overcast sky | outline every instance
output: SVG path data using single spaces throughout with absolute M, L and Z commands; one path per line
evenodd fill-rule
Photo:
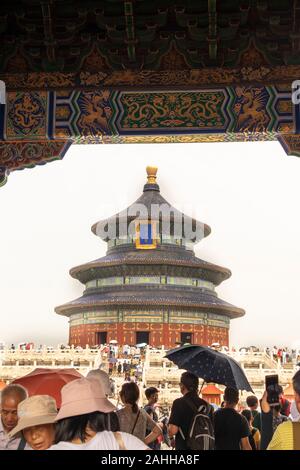
M 300 345 L 300 220 L 299 216 L 300 196 L 300 159 L 286 155 L 278 142 L 255 142 L 247 143 L 120 145 L 84 145 L 71 147 L 63 160 L 10 174 L 7 184 L 0 189 L 1 225 L 0 237 L 1 249 L 0 279 L 1 305 L 0 341 L 13 342 L 29 341 L 54 345 L 68 340 L 68 319 L 55 314 L 54 307 L 80 296 L 84 287 L 68 275 L 70 267 L 104 256 L 107 245 L 90 232 L 91 225 L 100 219 L 125 208 L 141 195 L 146 178 L 145 166 L 158 165 L 158 182 L 163 196 L 172 204 L 211 226 L 213 233 L 196 246 L 196 253 L 199 257 L 231 269 L 233 276 L 216 289 L 220 297 L 247 311 L 244 318 L 231 321 L 231 345 Z

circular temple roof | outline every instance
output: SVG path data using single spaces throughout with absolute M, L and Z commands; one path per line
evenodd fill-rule
M 59 314 L 69 316 L 73 314 L 85 311 L 88 309 L 95 309 L 103 307 L 118 308 L 125 307 L 134 308 L 138 307 L 163 308 L 175 307 L 186 308 L 198 308 L 202 310 L 208 310 L 213 313 L 217 313 L 224 314 L 230 318 L 236 318 L 244 315 L 245 311 L 232 305 L 220 299 L 211 292 L 204 290 L 199 290 L 198 292 L 181 288 L 158 289 L 154 287 L 152 288 L 138 288 L 135 286 L 126 286 L 126 289 L 114 288 L 103 288 L 97 293 L 84 295 L 79 298 L 60 306 L 56 307 L 55 311 Z
M 229 269 L 213 264 L 196 257 L 194 252 L 178 248 L 173 250 L 171 249 L 163 249 L 158 247 L 157 249 L 144 251 L 145 250 L 120 249 L 101 258 L 75 267 L 70 270 L 70 275 L 74 278 L 79 280 L 84 283 L 95 278 L 96 272 L 98 277 L 104 277 L 107 270 L 104 268 L 111 268 L 115 267 L 116 275 L 118 270 L 123 272 L 126 271 L 126 267 L 135 266 L 144 266 L 148 268 L 151 266 L 164 266 L 188 268 L 193 270 L 197 276 L 197 270 L 201 271 L 198 276 L 202 276 L 203 270 L 207 273 L 209 278 L 217 285 L 230 277 L 232 272 Z
M 120 235 L 121 230 L 120 226 L 127 226 L 127 233 L 122 235 L 128 235 L 129 224 L 135 220 L 159 221 L 158 235 L 164 233 L 164 220 L 170 220 L 170 229 L 171 233 L 180 228 L 183 238 L 187 238 L 188 232 L 191 228 L 197 234 L 190 241 L 196 242 L 210 234 L 211 228 L 207 225 L 179 211 L 161 196 L 159 187 L 156 181 L 156 174 L 157 168 L 153 167 L 147 167 L 147 171 L 148 177 L 147 182 L 144 186 L 143 194 L 132 204 L 129 207 L 109 218 L 99 221 L 93 225 L 91 229 L 93 233 L 99 236 L 106 242 Z M 116 227 L 116 235 L 112 236 L 106 235 L 109 226 Z

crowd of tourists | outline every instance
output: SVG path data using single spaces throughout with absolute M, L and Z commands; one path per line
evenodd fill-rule
M 182 396 L 173 402 L 169 416 L 159 417 L 156 405 L 159 399 L 159 390 L 152 386 L 144 391 L 148 403 L 143 407 L 139 407 L 140 389 L 136 382 L 124 382 L 119 394 L 122 407 L 117 407 L 108 398 L 111 393 L 111 384 L 109 374 L 98 369 L 89 372 L 87 377 L 74 380 L 65 385 L 61 390 L 61 405 L 58 411 L 53 397 L 46 395 L 28 396 L 26 389 L 18 384 L 6 385 L 1 394 L 0 450 L 143 450 L 151 449 L 200 450 L 281 450 L 300 449 L 300 370 L 293 376 L 295 400 L 292 404 L 284 397 L 281 390 L 280 402 L 279 406 L 269 406 L 266 391 L 260 401 L 253 395 L 247 397 L 247 408 L 238 413 L 239 391 L 230 387 L 225 388 L 222 405 L 218 408 L 199 397 L 199 378 L 190 372 L 184 372 L 181 376 L 179 387 Z
M 272 348 L 270 347 L 265 348 L 265 352 L 271 357 L 272 357 L 274 361 L 280 362 L 283 365 L 289 363 L 291 363 L 296 364 L 300 362 L 300 350 L 298 349 L 285 347 L 281 347 L 273 346 Z

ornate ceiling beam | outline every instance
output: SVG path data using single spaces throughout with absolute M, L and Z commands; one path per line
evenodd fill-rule
M 62 159 L 72 142 L 67 140 L 54 141 L 48 140 L 41 140 L 24 141 L 16 140 L 18 141 L 0 141 L 0 187 L 6 183 L 7 177 L 10 171 L 20 170 L 27 168 L 32 168 L 37 165 L 42 165 L 55 160 Z
M 292 41 L 292 47 L 293 53 L 299 53 L 300 47 L 300 4 L 299 0 L 294 0 L 293 5 L 293 21 L 292 32 L 290 33 L 290 37 Z
M 41 6 L 43 19 L 44 33 L 44 43 L 46 47 L 47 59 L 51 65 L 54 65 L 56 61 L 56 54 L 55 49 L 56 43 L 53 31 L 53 25 L 52 4 L 54 3 L 50 0 L 50 1 L 41 2 Z
M 87 1 L 22 0 L 12 2 L 15 8 L 6 3 L 0 12 L 0 79 L 6 84 L 7 104 L 0 106 L 0 183 L 6 181 L 7 172 L 46 162 L 62 155 L 68 143 L 198 142 L 272 140 L 279 138 L 287 153 L 300 155 L 300 125 L 300 110 L 291 101 L 291 82 L 300 79 L 300 0 L 256 0 L 218 2 L 214 0 L 181 0 L 176 4 L 170 0 L 139 1 L 135 0 Z
M 216 59 L 217 55 L 217 17 L 216 4 L 216 0 L 208 0 L 208 7 L 209 29 L 209 33 L 208 37 L 209 47 L 209 58 L 214 61 Z
M 136 48 L 135 43 L 136 45 L 135 30 L 134 20 L 133 7 L 133 2 L 131 1 L 125 1 L 124 4 L 124 9 L 126 29 L 126 37 L 127 51 L 129 62 L 133 63 L 134 62 L 136 61 Z
M 266 66 L 293 64 L 300 64 L 300 56 L 297 52 L 300 44 L 299 21 L 299 0 L 287 0 L 280 2 L 274 0 L 264 1 L 243 0 L 242 4 L 235 1 L 197 0 L 181 1 L 176 5 L 171 0 L 157 1 L 87 1 L 83 4 L 70 0 L 58 1 L 50 0 L 14 2 L 15 8 L 6 5 L 0 13 L 0 41 L 4 46 L 0 52 L 0 71 L 5 72 L 7 63 L 17 54 L 14 45 L 18 45 L 23 59 L 29 62 L 29 71 L 49 71 L 80 72 L 83 60 L 96 46 L 113 70 L 127 70 L 139 67 L 143 70 L 157 70 L 164 64 L 163 59 L 172 41 L 184 58 L 184 62 L 192 69 L 203 69 L 213 66 L 240 67 L 241 57 L 251 41 L 255 44 L 264 57 Z

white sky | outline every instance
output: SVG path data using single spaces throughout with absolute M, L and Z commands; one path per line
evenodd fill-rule
M 63 160 L 31 169 L 11 173 L 7 183 L 0 191 L 1 231 L 0 285 L 1 303 L 0 341 L 12 342 L 31 341 L 48 344 L 68 341 L 68 319 L 54 314 L 54 307 L 80 296 L 84 287 L 67 273 L 71 267 L 104 256 L 107 245 L 91 233 L 90 227 L 94 222 L 125 208 L 141 195 L 146 178 L 145 166 L 158 165 L 158 182 L 162 194 L 170 203 L 210 225 L 212 234 L 196 246 L 196 254 L 200 257 L 231 269 L 233 276 L 216 289 L 220 297 L 247 311 L 245 317 L 231 322 L 231 345 L 300 345 L 300 220 L 299 216 L 300 194 L 300 160 L 295 157 L 287 157 L 278 142 L 255 142 L 247 143 L 120 145 L 84 145 L 71 147 Z

